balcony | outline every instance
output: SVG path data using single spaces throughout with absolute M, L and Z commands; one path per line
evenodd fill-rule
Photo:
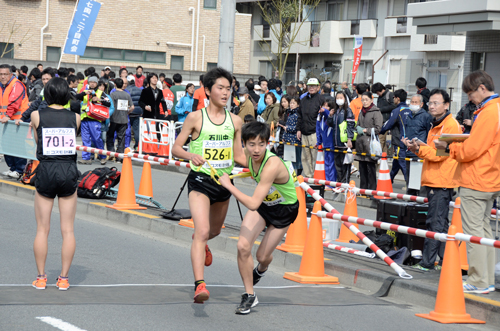
M 254 25 L 253 34 L 253 38 L 251 38 L 255 41 L 267 40 L 270 41 L 271 39 L 270 34 L 271 36 L 269 25 Z
M 404 16 L 398 17 L 389 17 L 385 19 L 384 30 L 384 36 L 389 37 L 410 37 L 412 33 L 413 28 L 412 24 L 413 18 Z
M 348 38 L 354 38 L 354 35 L 358 35 L 364 38 L 377 38 L 377 20 L 353 20 L 351 21 L 339 21 L 339 38 L 345 39 Z
M 411 34 L 411 41 L 410 50 L 420 52 L 445 51 L 456 51 L 461 52 L 465 51 L 466 36 L 458 35 L 451 35 L 417 34 Z

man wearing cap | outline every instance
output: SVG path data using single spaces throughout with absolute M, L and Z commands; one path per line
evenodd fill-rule
M 301 96 L 301 106 L 298 111 L 297 128 L 298 128 L 297 137 L 303 145 L 310 146 L 316 146 L 317 142 L 316 133 L 316 122 L 319 110 L 325 101 L 325 97 L 319 94 L 320 84 L 317 78 L 310 78 L 307 83 L 307 92 Z M 306 177 L 313 177 L 317 153 L 317 149 L 303 148 L 301 160 L 303 167 L 303 175 Z
M 111 72 L 111 68 L 110 66 L 106 66 L 104 69 L 104 73 L 109 76 L 110 72 Z
M 246 115 L 250 115 L 254 117 L 255 113 L 254 110 L 254 106 L 250 98 L 249 92 L 246 86 L 241 86 L 239 92 L 240 110 L 238 114 L 238 115 L 244 122 L 244 119 Z

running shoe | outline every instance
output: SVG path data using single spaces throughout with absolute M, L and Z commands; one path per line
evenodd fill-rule
M 431 269 L 421 266 L 423 265 L 417 264 L 415 265 L 413 265 L 412 268 L 417 269 L 423 271 L 430 271 Z
M 44 290 L 46 287 L 47 279 L 46 275 L 38 275 L 36 281 L 33 282 L 32 285 L 35 288 L 40 290 Z
M 10 171 L 8 176 L 12 178 L 18 179 L 21 175 L 21 174 L 16 171 Z
M 5 176 L 9 176 L 10 170 L 4 172 L 2 172 L 2 175 Z
M 442 269 L 442 266 L 438 264 L 439 265 L 435 265 L 434 268 L 434 270 L 439 271 L 443 270 Z
M 205 250 L 206 255 L 205 260 L 205 266 L 210 266 L 212 263 L 213 257 L 211 252 L 208 246 L 209 245 L 206 245 Z
M 57 280 L 56 287 L 60 290 L 68 290 L 68 289 L 70 286 L 69 282 L 67 277 L 62 278 L 64 277 L 59 276 Z
M 495 285 L 490 285 L 488 288 L 489 292 L 494 292 L 495 290 Z
M 206 284 L 204 283 L 202 283 L 197 286 L 194 297 L 194 302 L 197 303 L 204 303 L 204 301 L 208 300 L 210 295 L 208 290 L 206 288 Z
M 255 286 L 260 280 L 264 275 L 265 277 L 265 271 L 263 272 L 259 272 L 258 270 L 258 266 L 260 265 L 257 265 L 253 270 L 253 285 Z M 267 269 L 266 270 L 267 272 Z
M 259 304 L 258 299 L 255 293 L 252 295 L 247 294 L 249 293 L 243 293 L 240 305 L 236 308 L 235 313 L 238 314 L 249 314 L 251 310 L 251 308 L 253 308 Z
M 107 158 L 103 158 L 105 159 L 101 159 L 100 162 L 101 165 L 105 165 L 107 162 Z
M 351 166 L 351 175 L 357 172 L 358 172 L 358 170 L 355 166 Z
M 468 282 L 463 282 L 463 289 L 464 293 L 473 293 L 482 294 L 486 294 L 490 293 L 489 288 L 490 287 L 483 288 L 479 288 L 473 285 L 466 283 Z

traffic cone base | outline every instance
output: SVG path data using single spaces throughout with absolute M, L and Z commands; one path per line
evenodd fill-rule
M 339 277 L 336 277 L 324 274 L 325 275 L 314 277 L 316 276 L 303 276 L 301 275 L 297 272 L 286 272 L 284 276 L 284 278 L 290 280 L 303 284 L 340 284 L 338 278 Z
M 146 207 L 142 207 L 138 204 L 121 204 L 119 205 L 116 204 L 112 205 L 107 205 L 106 207 L 117 210 L 132 210 L 130 209 L 139 210 L 143 210 L 147 209 Z
M 318 200 L 314 205 L 306 241 L 298 274 L 295 272 L 286 272 L 284 278 L 300 283 L 307 284 L 339 284 L 339 278 L 324 274 L 324 256 L 322 234 L 322 229 L 321 218 L 320 218 L 314 214 L 321 210 L 321 204 Z
M 428 314 L 416 314 L 416 316 L 443 323 L 456 323 L 479 324 L 484 324 L 484 321 L 471 318 L 470 314 L 466 314 L 465 300 L 462 282 L 462 277 L 460 269 L 460 262 L 458 242 L 454 240 L 447 240 L 445 251 L 436 300 L 435 309 Z M 457 232 L 455 225 L 451 225 L 448 234 L 453 237 Z
M 347 216 L 358 217 L 356 196 L 355 193 L 350 190 L 347 193 L 344 211 L 343 214 Z M 358 243 L 359 239 L 346 225 L 342 224 L 340 231 L 339 238 L 334 241 L 348 243 L 352 240 Z M 355 187 L 355 182 L 351 180 L 349 183 L 351 187 Z M 359 224 L 354 224 L 355 227 L 359 229 Z
M 286 236 L 285 241 L 286 242 L 275 248 L 285 252 L 303 252 L 306 240 L 307 232 L 307 215 L 305 199 L 305 194 L 304 190 L 300 187 L 296 187 L 296 191 L 299 203 L 299 211 L 296 220 L 290 226 L 288 230 Z M 301 184 L 303 181 L 303 177 L 298 175 L 298 180 Z
M 179 221 L 179 225 L 191 228 L 194 228 L 194 224 L 192 219 L 182 219 Z

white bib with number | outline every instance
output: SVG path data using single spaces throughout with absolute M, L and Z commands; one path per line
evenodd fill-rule
M 208 161 L 209 161 L 213 168 L 217 169 L 230 167 L 232 164 L 232 154 L 233 140 L 203 140 L 203 158 Z M 204 167 L 209 169 L 209 165 L 205 163 Z
M 117 102 L 117 109 L 123 111 L 127 111 L 128 109 L 128 100 L 118 99 Z
M 49 156 L 60 155 L 72 155 L 76 154 L 76 136 L 74 128 L 42 128 L 42 137 L 43 155 Z

